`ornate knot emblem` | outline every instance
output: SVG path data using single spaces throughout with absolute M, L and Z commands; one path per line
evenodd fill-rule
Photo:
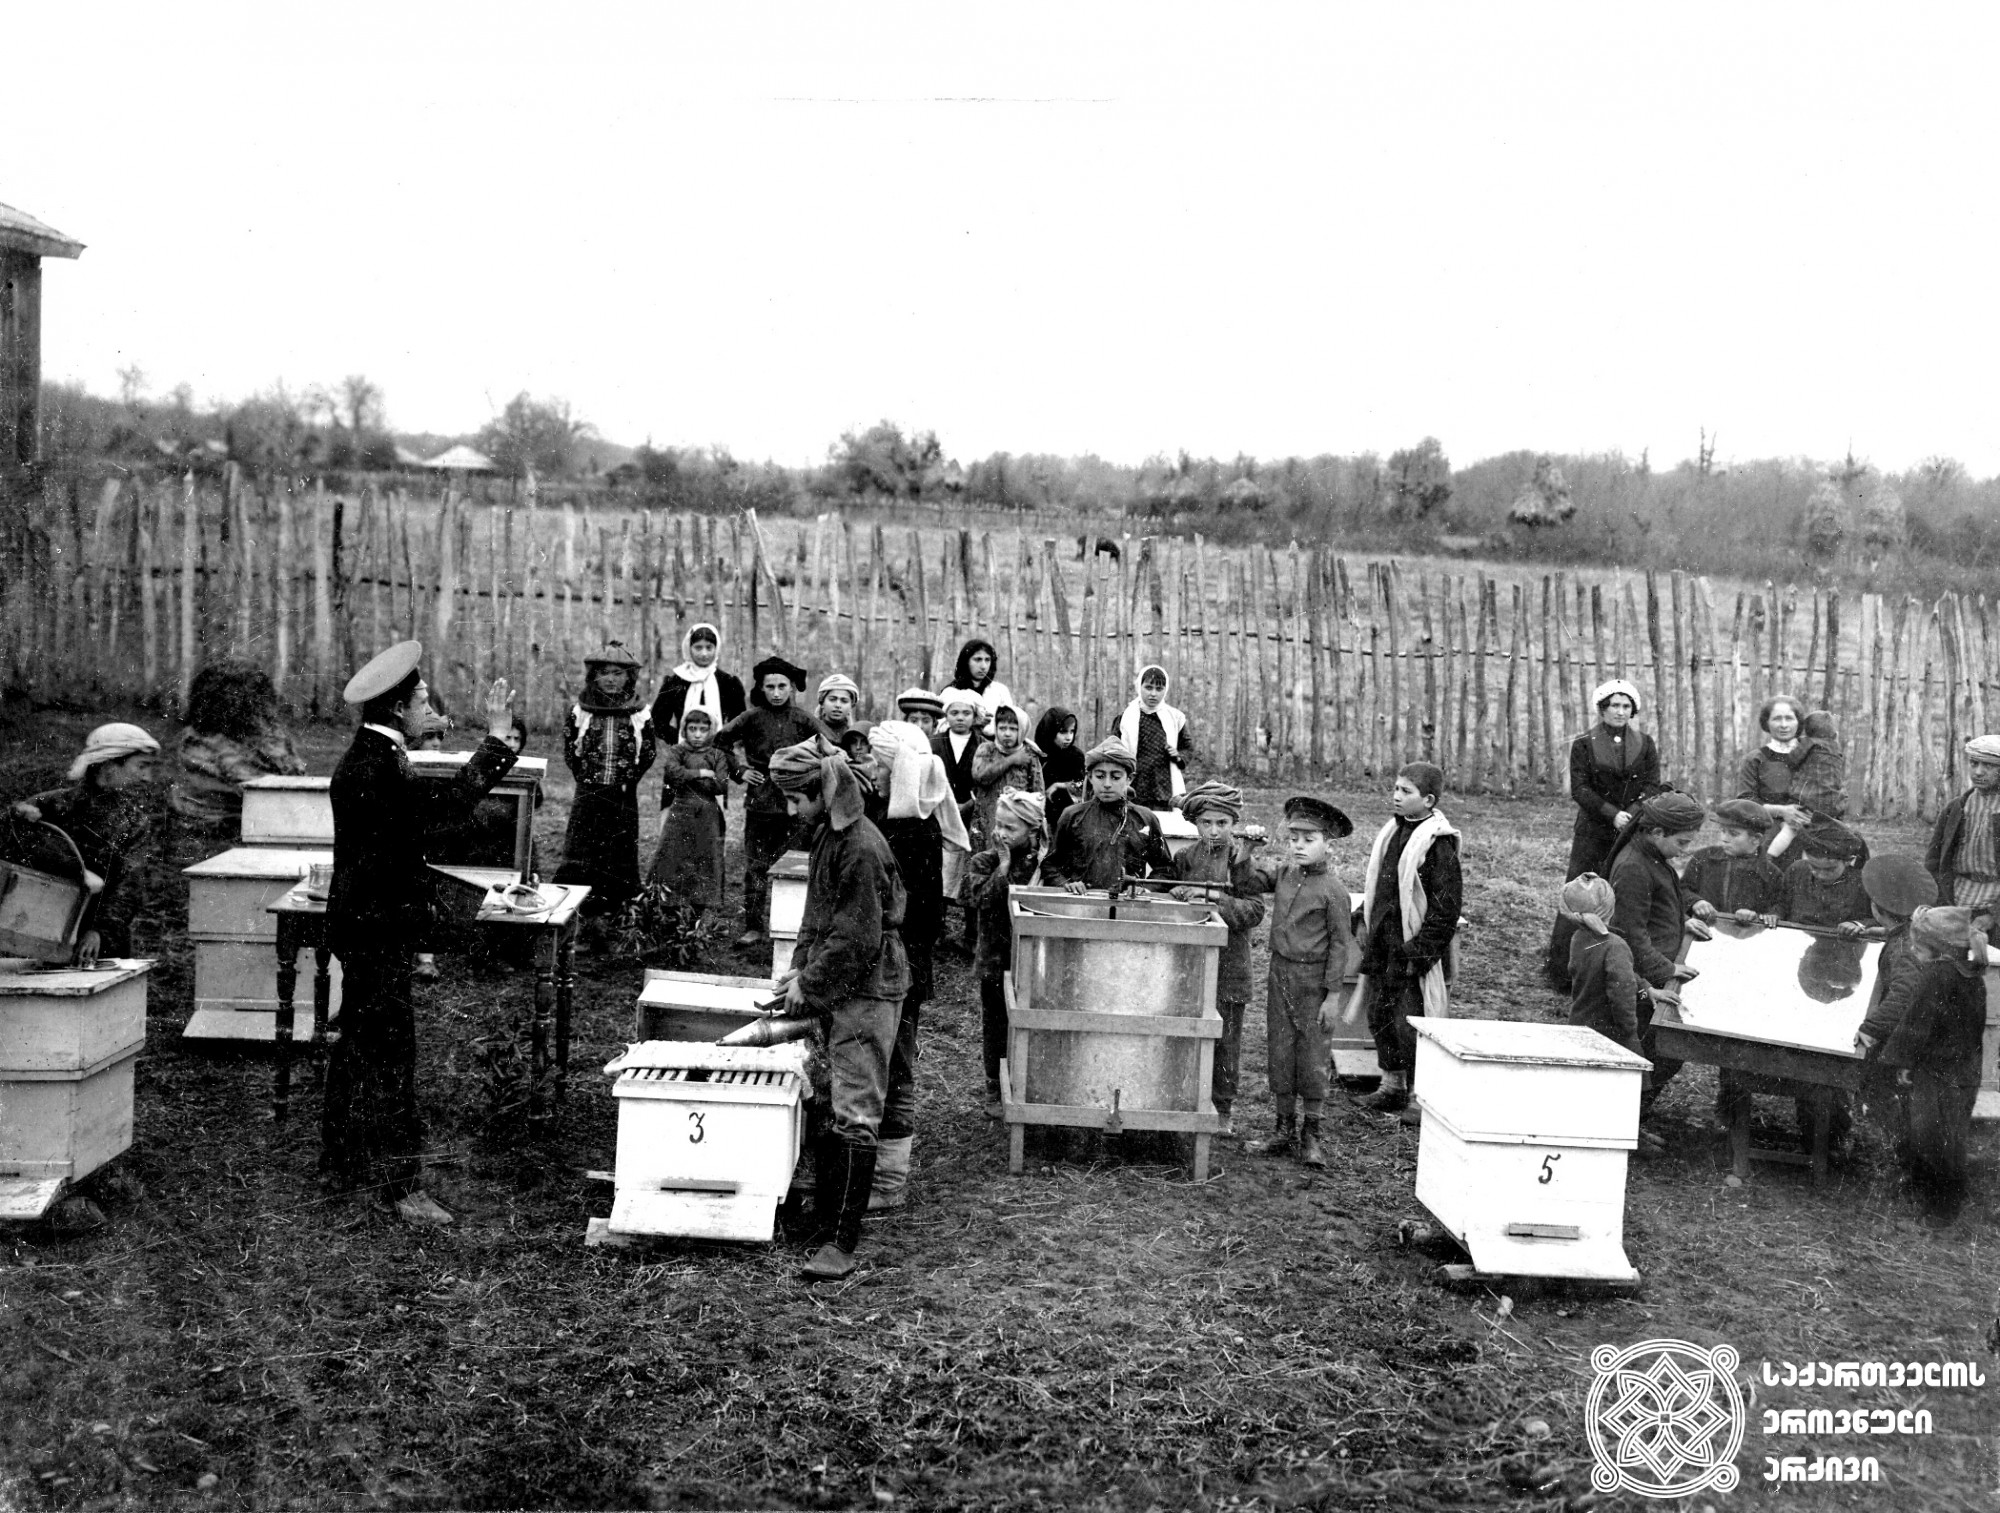
M 1621 1489 L 1652 1498 L 1682 1497 L 1710 1488 L 1723 1492 L 1735 1489 L 1741 1476 L 1735 1461 L 1746 1432 L 1746 1407 L 1734 1374 L 1740 1357 L 1729 1344 L 1709 1350 L 1678 1340 L 1654 1338 L 1623 1349 L 1601 1344 L 1590 1356 L 1596 1375 L 1586 1405 L 1586 1428 L 1595 1459 L 1593 1486 L 1603 1494 Z

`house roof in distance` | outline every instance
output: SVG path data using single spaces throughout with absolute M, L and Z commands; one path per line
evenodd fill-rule
M 465 444 L 458 444 L 429 460 L 426 466 L 435 469 L 475 472 L 497 472 L 496 464 L 482 453 Z
M 77 258 L 84 249 L 84 244 L 69 238 L 34 217 L 5 204 L 0 204 L 0 249 L 26 252 L 38 256 Z

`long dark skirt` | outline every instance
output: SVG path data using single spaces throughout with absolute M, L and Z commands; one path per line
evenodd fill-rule
M 582 912 L 594 916 L 617 910 L 637 894 L 640 886 L 638 853 L 639 820 L 637 786 L 617 787 L 578 784 L 565 839 L 564 860 L 553 881 L 562 884 L 590 886 L 592 892 Z
M 649 873 L 649 881 L 666 884 L 679 898 L 706 909 L 721 904 L 724 886 L 723 856 L 727 822 L 719 805 L 706 795 L 684 792 L 678 795 L 664 815 L 659 846 Z

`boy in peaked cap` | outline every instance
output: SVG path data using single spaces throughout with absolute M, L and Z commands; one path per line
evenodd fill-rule
M 1781 900 L 1782 878 L 1777 866 L 1764 854 L 1764 840 L 1773 824 L 1763 805 L 1740 797 L 1716 804 L 1713 811 L 1719 827 L 1719 844 L 1698 849 L 1689 857 L 1682 875 L 1682 890 L 1689 900 L 1689 913 L 1707 924 L 1721 914 L 1729 916 L 1738 924 L 1746 926 L 1776 915 Z
M 1267 991 L 1267 1066 L 1275 1113 L 1275 1134 L 1255 1148 L 1268 1155 L 1296 1155 L 1309 1167 L 1326 1165 L 1320 1141 L 1323 1106 L 1329 1087 L 1330 1048 L 1326 1037 L 1341 1010 L 1340 993 L 1354 952 L 1351 893 L 1331 866 L 1333 840 L 1351 835 L 1352 823 L 1338 807 L 1309 794 L 1288 799 L 1284 811 L 1287 857 L 1256 859 L 1247 880 L 1256 892 L 1273 894 Z M 1302 1103 L 1303 1128 L 1297 1123 Z
M 1241 790 L 1215 781 L 1205 781 L 1188 790 L 1182 801 L 1182 813 L 1195 825 L 1198 839 L 1175 856 L 1171 875 L 1205 887 L 1181 886 L 1172 895 L 1185 902 L 1202 902 L 1214 909 L 1230 932 L 1218 965 L 1216 997 L 1223 1028 L 1213 1061 L 1212 1100 L 1221 1124 L 1219 1135 L 1234 1136 L 1233 1109 L 1239 1085 L 1242 1027 L 1252 989 L 1250 950 L 1252 933 L 1266 914 L 1249 841 L 1236 837 L 1233 827 L 1242 814 Z
M 769 903 L 768 869 L 783 855 L 793 829 L 783 794 L 769 782 L 769 763 L 777 750 L 812 739 L 820 733 L 818 721 L 795 702 L 807 683 L 807 670 L 774 653 L 752 668 L 751 708 L 725 723 L 715 738 L 715 745 L 733 757 L 746 787 L 744 803 L 744 931 L 736 940 L 737 947 L 753 947 L 767 939 Z

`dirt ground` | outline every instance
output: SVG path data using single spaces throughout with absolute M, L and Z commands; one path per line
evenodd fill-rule
M 1573 1508 L 1595 1506 L 1583 1416 L 1593 1347 L 1664 1336 L 1737 1347 L 1753 1408 L 1738 1490 L 1714 1506 L 1986 1507 L 2000 1478 L 1991 1430 L 1999 1390 L 1767 1389 L 1763 1361 L 1971 1360 L 1996 1377 L 1994 1140 L 1977 1135 L 1975 1199 L 1951 1230 L 1919 1226 L 1871 1126 L 1823 1190 L 1796 1167 L 1760 1165 L 1748 1187 L 1728 1189 L 1709 1071 L 1690 1066 L 1664 1099 L 1669 1157 L 1630 1170 L 1625 1238 L 1644 1284 L 1631 1296 L 1558 1285 L 1448 1291 L 1435 1275 L 1449 1248 L 1399 1245 L 1398 1222 L 1425 1218 L 1412 1196 L 1417 1132 L 1335 1098 L 1328 1111 L 1331 1163 L 1321 1174 L 1221 1143 L 1209 1182 L 1193 1185 L 1174 1143 L 1143 1135 L 1031 1144 L 1028 1172 L 1009 1177 L 1002 1129 L 981 1114 L 977 994 L 963 964 L 948 960 L 927 1018 L 912 1207 L 869 1228 L 860 1274 L 830 1289 L 798 1283 L 799 1245 L 585 1249 L 585 1220 L 609 1212 L 610 1187 L 583 1174 L 612 1164 L 616 1112 L 601 1067 L 629 1038 L 639 968 L 584 963 L 567 1106 L 554 1136 L 528 1141 L 488 1127 L 474 1041 L 507 1032 L 527 1011 L 527 974 L 455 956 L 422 999 L 422 1087 L 438 1195 L 460 1218 L 449 1231 L 410 1230 L 315 1188 L 317 1096 L 309 1080 L 288 1126 L 269 1123 L 270 1063 L 184 1045 L 192 978 L 178 878 L 161 883 L 134 1149 L 85 1187 L 109 1221 L 91 1234 L 18 1229 L 0 1240 L 0 1508 L 226 1507 Z M 1538 984 L 1538 956 L 1568 837 L 1564 805 L 1471 799 L 1448 805 L 1465 832 L 1468 879 L 1459 1010 L 1486 1017 L 1559 1019 L 1566 1007 Z M 1819 1443 L 1761 1433 L 1763 1407 L 1925 1406 L 1934 1434 Z M 27 791 L 60 766 L 98 715 L 12 712 L 0 727 L 0 800 Z M 1884 1486 L 1766 1486 L 1766 1455 L 1875 1454 Z M 1239 1122 L 1254 1135 L 1270 1125 L 1260 1012 L 1252 1009 Z M 558 855 L 569 792 L 559 771 L 536 827 L 543 856 Z M 305 739 L 313 771 L 330 771 L 347 733 L 316 728 Z M 1371 831 L 1384 795 L 1331 794 Z M 1912 825 L 1865 826 L 1880 849 L 1921 844 Z M 1249 818 L 1275 822 L 1283 793 L 1255 790 Z M 746 973 L 754 963 L 723 947 L 706 965 Z M 1358 883 L 1358 837 L 1339 864 Z

